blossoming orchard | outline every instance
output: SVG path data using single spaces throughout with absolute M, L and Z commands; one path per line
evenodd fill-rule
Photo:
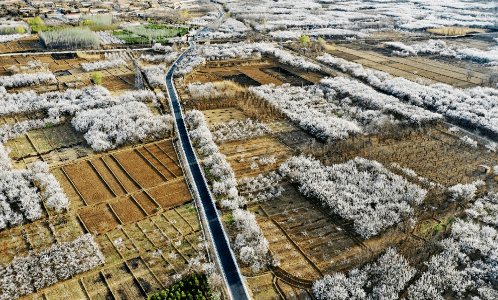
M 200 1 L 121 0 L 92 2 L 19 0 L 0 4 L 0 300 L 29 299 L 259 300 L 282 299 L 498 300 L 498 3 L 489 0 L 397 1 L 252 0 Z

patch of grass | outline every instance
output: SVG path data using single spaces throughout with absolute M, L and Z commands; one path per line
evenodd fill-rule
M 232 213 L 230 213 L 224 217 L 225 222 L 229 225 L 232 225 L 236 222 L 235 221 L 233 217 Z
M 93 82 L 98 85 L 101 85 L 102 83 L 102 74 L 99 72 L 94 72 L 91 77 L 92 77 Z

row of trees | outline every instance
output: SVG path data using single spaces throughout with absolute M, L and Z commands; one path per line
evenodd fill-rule
M 416 270 L 408 264 L 407 260 L 400 255 L 394 248 L 389 248 L 375 263 L 365 265 L 360 269 L 354 269 L 349 272 L 348 276 L 342 273 L 334 273 L 314 282 L 312 290 L 317 299 L 322 300 L 335 299 L 333 300 L 366 299 L 372 299 L 395 300 L 399 299 L 398 293 L 403 290 L 409 281 L 415 275 Z
M 184 76 L 190 73 L 196 68 L 202 65 L 206 62 L 206 59 L 201 55 L 200 48 L 197 47 L 187 52 L 183 59 L 178 63 L 174 74 L 178 77 Z
M 178 55 L 178 52 L 170 52 L 170 53 L 159 55 L 151 55 L 143 54 L 140 58 L 140 60 L 147 62 L 165 62 L 169 64 L 173 62 L 177 59 Z
M 44 72 L 16 74 L 9 76 L 0 76 L 0 86 L 7 88 L 11 88 L 31 86 L 37 85 L 48 84 L 53 84 L 57 83 L 56 78 L 52 72 Z M 0 90 L 0 94 L 6 93 L 2 90 Z
M 342 59 L 326 54 L 317 58 L 321 62 L 340 69 L 351 74 L 356 77 L 367 82 L 383 92 L 394 96 L 413 105 L 421 107 L 441 114 L 451 121 L 472 129 L 478 129 L 483 133 L 494 138 L 498 136 L 498 94 L 495 89 L 489 88 L 477 87 L 469 89 L 461 89 L 440 83 L 429 86 L 425 86 L 421 84 L 399 77 L 393 78 L 388 74 L 384 72 L 365 69 L 359 64 L 352 62 L 347 62 Z
M 150 110 L 144 103 L 133 101 L 124 104 L 112 106 L 107 108 L 92 109 L 79 112 L 74 117 L 71 122 L 74 128 L 79 131 L 84 133 L 85 139 L 95 151 L 104 151 L 128 143 L 135 143 L 153 138 L 160 138 L 164 137 L 170 133 L 172 129 L 172 117 L 168 115 L 161 116 L 152 114 Z
M 407 45 L 402 42 L 386 42 L 383 44 L 389 48 L 394 49 L 393 54 L 399 56 L 416 56 L 420 54 L 438 54 L 442 56 L 456 57 L 456 52 L 448 47 L 446 43 L 442 40 L 434 40 L 430 39 L 419 43 L 415 43 L 411 45 Z
M 387 228 L 399 222 L 409 218 L 414 214 L 411 205 L 421 204 L 426 197 L 427 191 L 401 177 L 389 171 L 379 163 L 361 158 L 356 158 L 345 163 L 329 166 L 325 166 L 315 159 L 301 155 L 297 157 L 292 157 L 280 166 L 280 173 L 298 184 L 300 192 L 307 196 L 316 198 L 326 205 L 335 213 L 348 220 L 354 221 L 354 227 L 356 232 L 366 239 L 376 235 Z
M 489 194 L 480 198 L 476 199 L 476 201 L 470 205 L 470 206 L 466 211 L 467 216 L 472 219 L 478 220 L 478 221 L 498 229 L 498 193 L 489 193 Z
M 0 116 L 4 116 L 17 113 L 33 113 L 37 112 L 44 113 L 51 117 L 58 118 L 63 115 L 73 115 L 79 111 L 95 108 L 103 108 L 132 101 L 151 102 L 156 98 L 153 92 L 144 90 L 138 91 L 129 91 L 112 98 L 110 92 L 105 88 L 99 85 L 95 85 L 80 89 L 69 89 L 63 92 L 50 92 L 37 95 L 34 91 L 27 91 L 12 93 L 6 93 L 0 86 L 0 95 L 4 104 L 0 108 Z
M 98 36 L 92 32 L 89 28 L 85 27 L 69 27 L 61 29 L 52 31 L 42 31 L 38 33 L 40 39 L 45 46 L 50 49 L 59 48 L 92 48 L 96 47 L 100 45 L 100 40 Z
M 444 249 L 441 253 L 434 256 L 425 263 L 427 269 L 421 276 L 408 290 L 408 300 L 444 299 L 443 295 L 456 299 L 477 299 L 472 296 L 477 294 L 481 299 L 491 300 L 498 298 L 498 251 L 498 233 L 496 229 L 486 226 L 481 226 L 470 221 L 456 220 L 451 228 L 450 237 L 441 241 L 440 246 Z
M 262 99 L 268 102 L 302 128 L 309 132 L 313 135 L 322 140 L 332 139 L 337 140 L 346 139 L 350 136 L 362 132 L 361 128 L 356 122 L 340 117 L 334 113 L 338 107 L 334 105 L 316 105 L 316 103 L 327 102 L 331 98 L 326 98 L 324 92 L 319 86 L 295 87 L 284 85 L 277 87 L 273 85 L 265 85 L 257 87 L 250 87 L 249 90 L 255 97 Z
M 45 287 L 50 286 L 60 281 L 69 279 L 73 276 L 90 270 L 104 264 L 105 259 L 100 250 L 98 245 L 90 234 L 85 234 L 70 242 L 66 242 L 59 244 L 55 244 L 49 248 L 36 254 L 32 251 L 28 257 L 17 257 L 9 264 L 4 265 L 0 267 L 0 299 L 5 300 L 12 300 L 32 293 Z
M 82 63 L 81 66 L 82 67 L 84 71 L 88 72 L 108 69 L 115 68 L 128 65 L 126 61 L 121 58 L 116 58 L 118 59 L 106 60 L 98 61 L 86 63 Z
M 233 18 L 229 18 L 218 27 L 216 31 L 209 33 L 207 37 L 210 39 L 226 39 L 241 38 L 245 37 L 247 32 L 249 29 L 241 22 Z
M 165 88 L 166 86 L 165 79 L 167 68 L 162 64 L 156 64 L 158 65 L 146 66 L 142 66 L 141 68 L 149 84 L 152 88 L 160 87 Z
M 443 119 L 442 115 L 434 113 L 420 107 L 405 103 L 399 100 L 398 98 L 378 92 L 369 86 L 358 81 L 343 77 L 336 77 L 332 78 L 326 78 L 321 81 L 321 84 L 338 92 L 341 97 L 348 97 L 354 101 L 353 104 L 375 110 L 379 110 L 386 114 L 391 114 L 409 123 L 417 125 L 422 125 L 438 123 Z
M 474 48 L 460 48 L 447 46 L 445 42 L 441 40 L 435 40 L 429 39 L 428 41 L 407 45 L 402 42 L 389 42 L 383 43 L 389 48 L 394 49 L 393 54 L 399 56 L 416 56 L 422 54 L 438 54 L 442 56 L 462 59 L 466 59 L 482 63 L 487 63 L 490 65 L 496 65 L 498 62 L 498 50 L 494 47 L 487 50 L 483 50 Z
M 237 184 L 234 173 L 230 165 L 226 160 L 226 156 L 220 153 L 218 147 L 214 142 L 203 113 L 197 110 L 192 110 L 186 113 L 185 119 L 188 126 L 191 138 L 198 149 L 200 153 L 207 156 L 202 162 L 205 168 L 206 177 L 212 183 L 212 192 L 218 199 L 222 199 L 222 204 L 231 209 L 234 220 L 239 231 L 236 238 L 234 248 L 238 251 L 240 259 L 247 265 L 251 265 L 254 271 L 261 269 L 269 263 L 271 259 L 269 252 L 269 243 L 263 235 L 254 215 L 251 212 L 238 208 L 246 203 L 244 199 L 238 195 Z
M 0 94 L 3 98 L 4 104 L 0 109 L 0 115 L 3 116 L 15 113 L 31 113 L 38 112 L 42 113 L 47 117 L 43 119 L 30 119 L 12 124 L 6 124 L 0 127 L 0 140 L 5 141 L 23 134 L 27 131 L 45 127 L 48 124 L 52 125 L 59 124 L 62 116 L 73 116 L 78 112 L 90 109 L 99 108 L 105 108 L 120 104 L 124 104 L 129 102 L 138 101 L 149 103 L 157 102 L 156 96 L 153 92 L 144 90 L 136 91 L 128 91 L 116 97 L 111 97 L 110 92 L 102 86 L 95 85 L 79 90 L 73 89 L 69 89 L 64 92 L 51 92 L 38 95 L 32 91 L 17 93 L 2 93 L 2 89 L 0 86 Z
M 4 43 L 19 40 L 30 36 L 30 34 L 10 34 L 8 35 L 0 35 L 0 43 Z

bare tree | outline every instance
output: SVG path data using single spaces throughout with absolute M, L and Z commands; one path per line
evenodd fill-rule
M 468 69 L 466 73 L 467 78 L 467 82 L 468 81 L 470 82 L 472 78 L 473 77 L 475 72 L 471 69 Z
M 489 86 L 492 86 L 498 82 L 498 70 L 494 70 L 488 75 L 487 79 Z

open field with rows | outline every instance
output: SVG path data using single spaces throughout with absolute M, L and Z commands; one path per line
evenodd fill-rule
M 315 72 L 307 72 L 279 63 L 276 59 L 266 58 L 260 59 L 238 60 L 213 61 L 209 62 L 199 68 L 194 72 L 185 77 L 185 84 L 192 82 L 199 82 L 203 83 L 227 80 L 233 81 L 243 86 L 256 86 L 273 83 L 277 86 L 286 83 L 297 86 L 316 84 L 325 76 L 323 74 Z
M 377 47 L 373 46 L 368 47 L 351 44 L 342 44 L 328 45 L 325 48 L 327 53 L 343 59 L 361 64 L 365 68 L 382 71 L 398 77 L 402 77 L 414 81 L 419 81 L 428 84 L 443 83 L 462 88 L 475 87 L 473 86 L 485 85 L 487 75 L 483 69 L 468 64 L 461 67 L 441 61 L 437 61 L 438 56 L 430 57 L 398 57 L 388 54 L 389 50 L 380 46 Z M 468 69 L 476 68 L 468 78 Z
M 476 180 L 490 178 L 479 166 L 483 165 L 492 166 L 498 162 L 498 156 L 481 148 L 476 149 L 462 143 L 457 135 L 440 126 L 426 132 L 416 133 L 400 138 L 389 138 L 375 137 L 354 139 L 344 143 L 339 143 L 323 157 L 331 163 L 342 163 L 358 156 L 376 160 L 388 166 L 392 163 L 396 163 L 406 168 L 414 170 L 418 175 L 445 186 L 450 186 L 460 183 L 469 183 Z M 495 180 L 490 180 L 491 184 Z

